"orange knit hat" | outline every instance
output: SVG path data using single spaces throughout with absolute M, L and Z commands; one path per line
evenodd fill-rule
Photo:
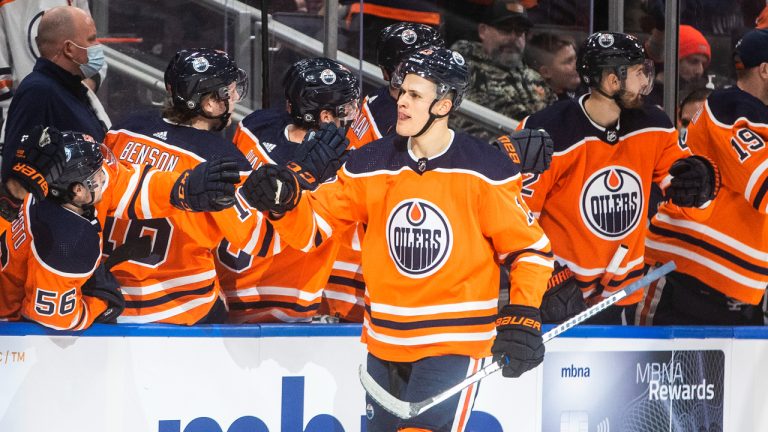
M 681 59 L 696 54 L 702 54 L 706 56 L 708 63 L 711 59 L 711 49 L 710 45 L 702 33 L 693 27 L 686 25 L 681 25 L 679 28 L 679 45 L 678 58 Z

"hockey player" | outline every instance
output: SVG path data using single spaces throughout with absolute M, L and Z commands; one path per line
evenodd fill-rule
M 651 264 L 672 259 L 677 263 L 677 269 L 650 286 L 644 299 L 640 319 L 641 324 L 746 325 L 763 325 L 764 317 L 760 306 L 768 281 L 768 201 L 765 196 L 768 185 L 768 154 L 765 147 L 768 133 L 768 30 L 753 30 L 745 34 L 735 49 L 737 84 L 732 88 L 714 91 L 707 99 L 703 108 L 693 118 L 688 128 L 686 143 L 695 154 L 713 159 L 722 175 L 722 185 L 716 198 L 707 203 L 709 196 L 701 194 L 695 183 L 683 185 L 677 204 L 664 203 L 652 221 L 646 241 L 646 261 Z M 677 162 L 672 170 L 694 176 L 701 166 Z M 704 208 L 683 208 L 685 204 L 697 205 L 708 203 Z
M 439 33 L 432 27 L 422 24 L 407 22 L 400 22 L 386 27 L 379 35 L 376 48 L 378 65 L 381 69 L 383 77 L 388 84 L 381 87 L 373 94 L 365 97 L 362 102 L 360 111 L 352 126 L 347 133 L 352 148 L 358 148 L 368 143 L 394 132 L 397 115 L 396 101 L 398 94 L 398 90 L 392 86 L 390 82 L 393 72 L 400 62 L 411 54 L 421 49 L 432 46 L 443 47 L 444 43 Z
M 104 253 L 108 255 L 123 243 L 147 235 L 152 237 L 152 255 L 116 266 L 113 272 L 126 298 L 126 310 L 117 321 L 134 323 L 159 322 L 186 325 L 223 322 L 227 315 L 216 276 L 212 251 L 225 236 L 248 251 L 272 251 L 274 239 L 267 224 L 261 222 L 261 216 L 239 200 L 234 207 L 219 213 L 184 213 L 175 217 L 144 220 L 108 220 L 105 229 L 106 239 Z M 216 133 L 231 123 L 230 117 L 236 103 L 244 97 L 247 90 L 247 79 L 244 72 L 223 52 L 211 49 L 185 49 L 176 53 L 166 69 L 165 80 L 169 100 L 162 114 L 153 111 L 134 116 L 107 133 L 106 143 L 121 161 L 153 166 L 162 171 L 176 171 L 192 168 L 204 161 L 227 157 L 236 160 L 239 171 L 250 171 L 250 165 L 234 145 Z
M 479 368 L 484 358 L 492 353 L 508 360 L 503 375 L 516 377 L 539 364 L 544 356 L 538 307 L 553 265 L 549 241 L 521 198 L 521 179 L 518 166 L 483 142 L 448 129 L 448 116 L 459 106 L 468 84 L 468 68 L 460 54 L 444 48 L 428 48 L 413 54 L 398 67 L 392 79 L 399 88 L 397 132 L 351 153 L 335 181 L 324 183 L 315 192 L 301 194 L 292 172 L 278 165 L 264 165 L 246 180 L 241 193 L 257 208 L 271 211 L 275 227 L 288 243 L 300 248 L 356 222 L 368 225 L 362 248 L 364 273 L 367 285 L 366 312 L 362 338 L 368 349 L 367 372 L 399 399 L 414 401 L 434 395 Z M 411 420 L 400 421 L 368 398 L 367 431 L 463 431 L 474 400 L 477 387 L 473 386 Z M 511 304 L 497 310 L 499 270 L 497 260 L 511 266 Z
M 129 261 L 115 268 L 114 273 L 127 299 L 126 309 L 118 322 L 159 322 L 185 325 L 224 322 L 226 318 L 226 311 L 215 269 L 213 252 L 225 237 L 236 247 L 248 253 L 263 256 L 279 251 L 281 246 L 270 225 L 262 220 L 261 214 L 239 199 L 231 209 L 218 213 L 181 214 L 175 217 L 145 221 L 114 221 L 105 228 L 109 242 L 105 247 L 105 254 L 126 241 L 149 234 L 153 237 L 152 254 L 144 259 Z M 236 103 L 244 97 L 247 89 L 245 73 L 223 52 L 210 49 L 180 50 L 167 66 L 165 78 L 170 100 L 162 115 L 153 112 L 135 116 L 108 133 L 106 141 L 120 160 L 154 166 L 161 170 L 178 170 L 193 167 L 204 161 L 230 158 L 237 160 L 239 171 L 250 172 L 250 164 L 233 144 L 215 133 L 230 124 L 230 117 Z M 310 150 L 318 140 L 311 140 L 301 157 L 309 158 L 313 156 Z M 303 167 L 308 167 L 306 161 L 294 160 Z
M 230 322 L 291 322 L 308 321 L 315 315 L 331 315 L 349 321 L 362 322 L 364 285 L 359 267 L 359 246 L 361 234 L 353 227 L 343 231 L 310 252 L 289 248 L 272 257 L 255 256 L 234 248 L 226 239 L 217 250 L 217 272 L 230 308 Z M 249 115 L 239 124 L 233 141 L 255 168 L 265 164 L 287 165 L 306 149 L 305 139 L 312 133 L 318 139 L 334 142 L 341 151 L 347 147 L 347 141 L 335 126 L 347 127 L 356 116 L 359 99 L 358 81 L 352 72 L 336 61 L 326 58 L 311 58 L 298 61 L 287 71 L 283 81 L 288 110 L 259 110 Z M 346 245 L 344 255 L 338 256 L 341 245 Z M 329 174 L 334 175 L 341 162 Z M 333 268 L 337 273 L 330 277 Z
M 59 150 L 59 155 L 47 154 L 56 161 L 49 169 L 52 174 L 44 184 L 34 175 L 22 182 L 32 190 L 45 184 L 41 191 L 26 195 L 17 218 L 0 235 L 0 254 L 3 270 L 0 274 L 0 318 L 7 320 L 28 319 L 58 330 L 83 330 L 95 322 L 111 322 L 120 314 L 125 304 L 118 285 L 108 269 L 115 260 L 99 264 L 102 248 L 101 228 L 106 216 L 143 218 L 152 215 L 167 215 L 182 213 L 174 207 L 197 211 L 217 210 L 232 205 L 238 173 L 228 161 L 200 165 L 193 170 L 182 173 L 165 173 L 117 163 L 111 152 L 88 135 L 76 132 L 59 132 L 51 128 L 39 128 L 25 136 L 21 144 Z M 12 168 L 31 166 L 17 161 Z M 133 252 L 124 248 L 116 256 Z M 14 179 L 21 180 L 22 176 L 13 173 Z M 29 169 L 20 169 L 19 173 L 29 173 Z
M 550 239 L 556 260 L 574 274 L 574 278 L 564 278 L 552 292 L 556 297 L 545 296 L 542 309 L 551 321 L 560 321 L 585 307 L 578 301 L 577 285 L 588 303 L 596 302 L 640 278 L 644 272 L 644 241 L 649 193 L 652 181 L 666 190 L 670 181 L 669 169 L 675 161 L 691 154 L 678 143 L 677 133 L 670 121 L 659 108 L 644 106 L 643 98 L 651 89 L 653 77 L 652 63 L 646 60 L 642 46 L 634 36 L 620 33 L 600 32 L 590 35 L 582 47 L 578 64 L 580 76 L 591 92 L 576 100 L 562 101 L 523 120 L 520 127 L 546 129 L 555 141 L 555 151 L 550 169 L 540 174 L 527 176 L 522 193 Z M 637 292 L 592 319 L 594 323 L 634 324 L 634 311 L 643 293 Z M 628 247 L 628 251 L 616 268 L 609 268 L 612 259 L 624 249 L 621 245 Z M 715 182 L 711 176 L 693 180 L 710 186 Z M 549 308 L 569 304 L 575 309 L 554 311 Z M 700 159 L 688 158 L 689 162 L 698 165 Z M 566 283 L 571 289 L 560 289 Z

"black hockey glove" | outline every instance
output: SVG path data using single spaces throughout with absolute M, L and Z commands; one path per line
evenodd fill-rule
M 506 305 L 501 310 L 496 321 L 497 334 L 491 350 L 495 361 L 501 358 L 505 360 L 506 364 L 502 370 L 503 376 L 515 378 L 520 376 L 525 372 L 534 368 L 543 361 L 545 350 L 542 338 L 541 327 L 541 319 L 539 309 L 530 306 L 514 305 Z
M 201 163 L 193 169 L 184 171 L 175 182 L 171 192 L 171 204 L 180 209 L 189 211 L 200 212 L 219 211 L 233 206 L 235 202 L 235 185 L 240 179 L 237 161 L 231 158 L 222 158 Z
M 110 323 L 115 322 L 116 318 L 122 313 L 125 307 L 125 300 L 121 291 L 119 284 L 110 271 L 106 268 L 105 264 L 100 264 L 89 279 L 82 285 L 81 289 L 82 295 L 99 298 L 107 302 L 107 309 L 93 321 L 99 323 Z
M 510 134 L 501 136 L 492 142 L 493 145 L 508 155 L 512 160 L 520 165 L 521 172 L 538 174 L 543 172 L 549 168 L 551 161 L 554 148 L 554 144 L 548 133 L 542 129 L 521 129 Z
M 148 235 L 131 239 L 127 241 L 122 245 L 114 249 L 104 263 L 105 266 L 108 272 L 115 266 L 126 261 L 142 259 L 150 256 L 152 249 L 152 238 Z
M 675 161 L 668 172 L 673 176 L 670 184 L 666 190 L 666 196 L 672 203 L 682 207 L 699 207 L 716 197 L 720 187 L 720 175 L 716 165 L 706 157 L 698 156 L 692 156 Z
M 10 171 L 5 179 L 12 178 L 18 181 L 29 192 L 35 195 L 36 199 L 42 199 L 48 194 L 48 183 L 57 181 L 61 174 L 66 157 L 61 144 L 62 137 L 60 132 L 52 127 L 36 126 L 22 137 L 12 163 Z
M 261 211 L 269 211 L 275 215 L 281 215 L 297 206 L 301 197 L 301 188 L 297 176 L 288 168 L 277 165 L 264 165 L 251 173 L 244 183 L 240 193 L 249 205 Z
M 342 130 L 337 128 L 334 123 L 324 123 L 318 130 L 308 132 L 304 139 L 295 152 L 293 160 L 285 165 L 296 173 L 300 184 L 303 189 L 312 190 L 325 181 L 333 177 L 346 160 L 348 155 L 346 150 L 350 141 L 343 135 Z
M 571 270 L 566 266 L 561 266 L 557 263 L 555 269 L 547 285 L 547 290 L 544 294 L 540 308 L 541 314 L 542 322 L 547 324 L 556 323 L 560 323 L 578 314 L 586 309 L 586 305 L 583 298 L 581 289 L 577 285 L 575 277 Z

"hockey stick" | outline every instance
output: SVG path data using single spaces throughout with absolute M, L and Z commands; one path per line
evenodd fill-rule
M 402 419 L 409 419 L 420 414 L 451 397 L 465 388 L 502 369 L 504 365 L 503 360 L 499 359 L 446 390 L 436 395 L 419 402 L 409 402 L 398 399 L 377 383 L 367 372 L 362 364 L 359 369 L 360 380 L 366 392 L 385 410 Z M 599 313 L 641 288 L 655 281 L 675 269 L 675 262 L 671 261 L 652 270 L 643 277 L 591 307 L 561 324 L 544 334 L 542 338 L 545 343 L 559 335 Z

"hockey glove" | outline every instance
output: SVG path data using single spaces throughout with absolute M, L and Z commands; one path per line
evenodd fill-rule
M 142 259 L 150 256 L 152 249 L 152 238 L 148 235 L 136 238 L 135 237 L 127 241 L 122 245 L 114 249 L 104 263 L 105 266 L 108 272 L 115 266 L 126 261 Z
M 35 126 L 28 134 L 23 135 L 11 165 L 11 169 L 7 176 L 16 180 L 38 199 L 42 199 L 47 195 L 49 183 L 57 180 L 61 174 L 66 157 L 61 144 L 62 137 L 60 132 L 52 127 Z
M 709 201 L 715 198 L 720 187 L 720 175 L 716 165 L 706 157 L 698 156 L 691 156 L 676 161 L 671 167 L 669 172 L 672 177 L 671 183 L 666 190 L 666 197 L 674 204 L 683 207 L 700 207 Z
M 534 368 L 543 361 L 545 350 L 542 338 L 541 327 L 541 319 L 539 309 L 530 306 L 514 305 L 506 305 L 501 310 L 496 321 L 497 334 L 491 349 L 495 361 L 502 358 L 506 363 L 502 370 L 503 376 L 515 378 L 520 376 L 525 372 Z
M 110 323 L 115 322 L 116 318 L 122 313 L 125 307 L 125 300 L 121 291 L 119 284 L 110 271 L 106 268 L 105 264 L 100 264 L 89 279 L 82 285 L 81 290 L 83 295 L 103 299 L 107 304 L 107 309 L 93 321 L 99 323 Z
M 269 211 L 275 215 L 281 215 L 297 206 L 301 197 L 301 189 L 297 176 L 288 168 L 277 165 L 264 165 L 251 173 L 244 183 L 241 189 L 241 194 L 248 204 L 260 211 Z
M 233 206 L 235 202 L 235 185 L 240 179 L 237 161 L 231 158 L 224 158 L 201 163 L 193 169 L 184 171 L 175 182 L 171 192 L 171 204 L 180 209 L 188 211 L 201 212 L 219 211 Z
M 586 305 L 583 298 L 581 289 L 577 285 L 575 277 L 571 270 L 566 266 L 561 266 L 557 263 L 553 274 L 549 280 L 547 286 L 547 290 L 544 294 L 540 308 L 542 321 L 544 323 L 560 323 L 578 314 L 586 309 Z
M 502 136 L 493 141 L 493 145 L 508 155 L 512 160 L 520 165 L 521 172 L 538 174 L 543 172 L 549 168 L 551 161 L 554 148 L 554 144 L 548 133 L 542 129 L 521 129 L 510 134 Z
M 285 165 L 296 173 L 302 189 L 313 190 L 320 184 L 333 177 L 346 160 L 348 156 L 346 150 L 350 141 L 344 136 L 341 130 L 336 127 L 334 123 L 325 123 L 316 131 L 310 131 L 296 150 L 293 160 Z

